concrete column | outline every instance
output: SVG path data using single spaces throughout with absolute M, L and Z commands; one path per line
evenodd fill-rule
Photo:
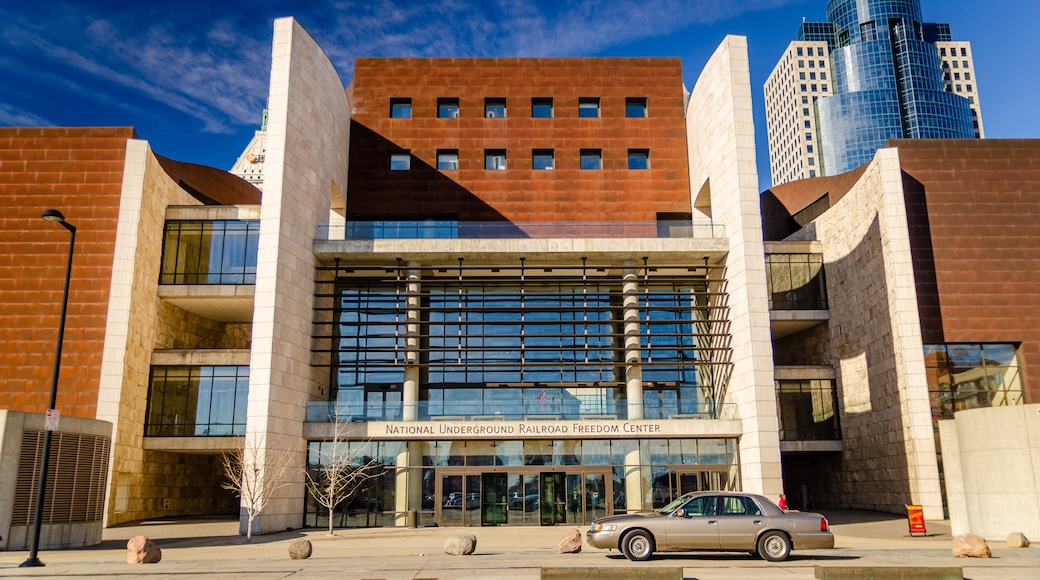
M 405 445 L 397 456 L 397 467 L 395 471 L 395 526 L 402 527 L 407 525 L 406 513 L 409 508 L 410 485 L 409 470 L 408 468 L 410 461 L 409 445 Z
M 642 482 L 640 463 L 640 453 L 638 447 L 625 455 L 625 487 L 626 509 L 630 512 L 642 510 L 644 493 Z
M 623 305 L 626 375 L 628 407 L 628 420 L 639 420 L 644 419 L 641 365 L 640 330 L 639 295 L 639 288 L 637 270 L 633 261 L 624 261 L 623 266 Z
M 409 262 L 407 273 L 407 301 L 405 351 L 405 363 L 403 393 L 403 421 L 415 421 L 418 417 L 419 383 L 420 337 L 420 311 L 421 273 L 416 262 Z

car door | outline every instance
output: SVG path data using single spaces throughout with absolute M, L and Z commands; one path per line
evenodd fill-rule
M 745 551 L 756 550 L 756 541 L 760 530 L 764 527 L 766 518 L 757 504 L 750 497 L 738 495 L 720 496 L 720 513 L 718 527 L 719 532 L 720 548 L 724 550 Z
M 694 551 L 699 550 L 719 550 L 718 514 L 718 496 L 712 495 L 694 497 L 681 508 L 667 516 L 665 525 L 666 531 L 665 545 L 661 546 L 661 538 L 658 542 L 661 549 Z

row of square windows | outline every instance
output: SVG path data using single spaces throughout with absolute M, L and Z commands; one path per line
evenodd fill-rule
M 531 98 L 530 118 L 554 118 L 553 97 Z M 460 114 L 459 98 L 437 98 L 437 118 L 459 118 Z M 625 112 L 626 118 L 647 118 L 647 98 L 643 97 L 626 97 Z M 600 118 L 600 99 L 596 97 L 578 98 L 578 118 Z M 484 118 L 505 118 L 507 114 L 507 103 L 505 98 L 485 98 Z M 390 98 L 390 118 L 412 118 L 412 98 Z
M 532 170 L 555 170 L 555 151 L 551 149 L 533 149 L 532 154 Z M 487 149 L 484 153 L 484 170 L 507 170 L 507 157 L 506 150 L 498 149 Z M 627 168 L 631 170 L 650 170 L 649 149 L 629 149 L 627 153 Z M 581 149 L 579 167 L 583 170 L 602 170 L 602 149 Z M 437 150 L 437 170 L 459 170 L 459 150 Z M 389 168 L 393 171 L 406 171 L 411 169 L 412 155 L 406 151 L 390 153 Z
M 967 52 L 966 47 L 960 47 L 960 56 L 965 57 L 967 56 Z M 950 47 L 950 56 L 957 56 L 957 47 Z M 943 58 L 947 56 L 947 51 L 945 47 L 940 48 L 940 54 Z

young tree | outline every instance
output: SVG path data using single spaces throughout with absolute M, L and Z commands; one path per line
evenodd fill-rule
M 309 466 L 305 470 L 307 489 L 317 503 L 328 510 L 328 535 L 334 535 L 334 511 L 337 506 L 354 495 L 365 481 L 378 477 L 386 473 L 387 468 L 370 455 L 371 441 L 364 441 L 350 447 L 346 434 L 351 422 L 341 419 L 337 414 L 331 414 L 333 433 L 332 440 L 321 446 L 321 450 L 317 455 L 318 464 Z
M 251 542 L 254 520 L 265 508 L 278 491 L 290 483 L 285 477 L 287 471 L 293 462 L 292 455 L 284 444 L 284 438 L 278 438 L 270 448 L 265 445 L 267 438 L 263 433 L 251 432 L 242 439 L 242 448 L 231 452 L 225 452 L 222 456 L 222 469 L 226 480 L 221 487 L 231 491 L 240 498 L 242 507 L 247 511 L 247 541 Z

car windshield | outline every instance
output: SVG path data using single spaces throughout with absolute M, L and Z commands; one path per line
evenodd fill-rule
M 685 502 L 689 500 L 689 495 L 683 495 L 676 499 L 659 510 L 659 513 L 663 515 L 668 515 L 670 514 L 684 504 Z

